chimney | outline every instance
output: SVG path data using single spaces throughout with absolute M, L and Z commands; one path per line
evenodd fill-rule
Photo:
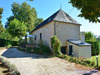
M 83 32 L 81 32 L 81 44 L 84 44 L 85 42 L 85 33 Z

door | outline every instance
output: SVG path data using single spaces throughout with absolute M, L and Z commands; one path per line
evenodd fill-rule
M 61 47 L 61 52 L 64 54 L 66 54 L 66 47 Z
M 73 46 L 71 44 L 69 47 L 69 56 L 73 56 Z

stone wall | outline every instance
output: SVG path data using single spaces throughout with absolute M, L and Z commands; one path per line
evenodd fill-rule
M 80 25 L 68 24 L 69 23 L 60 22 L 56 22 L 56 34 L 59 39 L 62 43 L 62 46 L 66 46 L 67 44 L 66 43 L 67 39 L 80 39 Z
M 39 44 L 40 38 L 40 33 L 42 33 L 42 38 L 44 46 L 45 45 L 49 45 L 47 46 L 51 47 L 51 41 L 50 40 L 51 38 L 54 34 L 54 22 L 50 22 L 50 23 L 37 30 L 32 33 L 32 35 L 36 35 L 37 37 L 35 42 L 37 43 L 35 44 Z

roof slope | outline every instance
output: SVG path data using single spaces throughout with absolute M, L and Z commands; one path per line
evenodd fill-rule
M 76 45 L 81 46 L 91 46 L 91 44 L 84 42 L 86 43 L 81 43 L 81 40 L 73 39 L 68 39 L 70 40 L 66 40 Z
M 69 23 L 76 24 L 80 25 L 78 22 L 73 19 L 66 13 L 62 10 L 61 9 L 59 10 L 48 18 L 40 24 L 32 31 L 31 32 L 31 33 L 40 28 L 43 26 L 44 26 L 48 23 L 52 21 L 56 21 L 65 22 Z

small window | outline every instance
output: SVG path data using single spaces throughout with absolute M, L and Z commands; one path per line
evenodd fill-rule
M 40 40 L 42 40 L 42 33 L 40 33 Z
M 35 42 L 37 38 L 37 37 L 35 34 Z

